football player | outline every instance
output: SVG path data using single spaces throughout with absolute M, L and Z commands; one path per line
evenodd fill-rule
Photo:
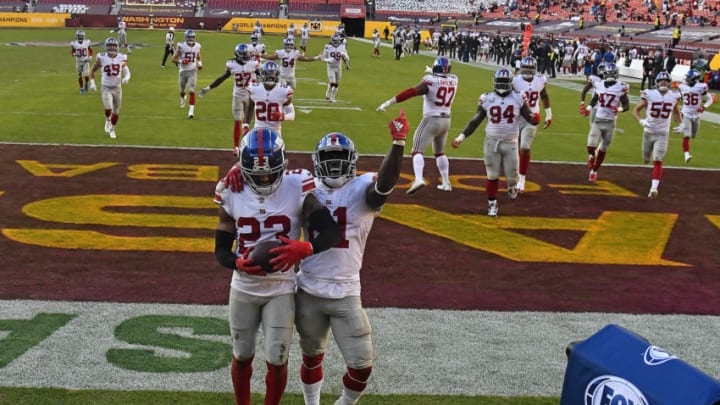
M 186 104 L 186 94 L 189 94 L 189 99 L 188 118 L 194 118 L 195 98 L 195 89 L 197 85 L 197 71 L 203 68 L 201 53 L 201 45 L 196 42 L 196 33 L 192 30 L 186 30 L 184 34 L 185 41 L 178 43 L 172 59 L 173 63 L 179 64 L 179 74 L 180 108 L 184 108 Z
M 127 38 L 127 25 L 125 21 L 124 21 L 122 17 L 118 17 L 118 25 L 117 29 L 118 41 L 121 48 L 125 48 L 127 54 L 132 54 Z
M 416 96 L 423 95 L 423 118 L 416 130 L 413 137 L 412 155 L 413 169 L 415 178 L 413 183 L 407 191 L 407 194 L 413 194 L 425 186 L 424 173 L 424 152 L 431 144 L 434 153 L 436 165 L 443 182 L 436 187 L 442 191 L 451 191 L 452 187 L 449 179 L 449 161 L 445 153 L 445 146 L 451 122 L 451 107 L 456 95 L 458 80 L 457 76 L 451 73 L 451 64 L 448 58 L 442 56 L 436 58 L 433 64 L 431 72 L 424 75 L 420 83 L 414 87 L 408 88 L 399 93 L 379 106 L 376 111 L 385 111 L 391 105 L 397 102 L 401 102 Z
M 509 69 L 501 68 L 494 74 L 493 83 L 494 92 L 480 95 L 477 111 L 467 124 L 462 133 L 453 140 L 452 145 L 455 149 L 468 137 L 472 134 L 487 116 L 488 122 L 485 128 L 484 159 L 487 175 L 487 180 L 485 188 L 488 199 L 488 216 L 494 217 L 498 215 L 497 195 L 500 172 L 504 172 L 508 185 L 508 195 L 511 200 L 517 199 L 518 153 L 519 123 L 518 117 L 522 117 L 532 125 L 537 125 L 540 120 L 539 114 L 532 112 L 525 99 L 523 94 L 513 91 L 513 76 Z
M 92 42 L 85 37 L 85 32 L 82 30 L 76 30 L 76 39 L 71 42 L 71 55 L 75 58 L 78 83 L 80 87 L 80 95 L 84 94 L 88 92 L 89 81 L 90 61 L 93 55 Z
M 330 43 L 325 45 L 321 58 L 327 63 L 327 68 L 328 84 L 326 92 L 326 100 L 335 103 L 338 89 L 342 74 L 341 65 L 341 60 L 345 65 L 347 70 L 351 69 L 349 62 L 350 58 L 340 36 L 336 34 L 331 37 Z
M 172 55 L 173 55 L 175 46 L 174 43 L 175 31 L 175 27 L 168 27 L 168 31 L 165 35 L 165 45 L 164 54 L 162 59 L 161 68 L 165 69 L 167 58 Z
M 288 37 L 283 42 L 284 48 L 276 50 L 274 54 L 269 54 L 264 56 L 264 59 L 277 61 L 280 69 L 280 74 L 281 82 L 294 90 L 296 88 L 295 77 L 295 71 L 296 61 L 312 62 L 320 59 L 320 56 L 310 57 L 302 56 L 299 51 L 295 48 L 295 44 L 293 39 Z
M 381 57 L 380 52 L 381 41 L 379 32 L 378 32 L 377 28 L 374 28 L 373 33 L 373 50 L 372 57 L 380 58 Z
M 232 101 L 232 112 L 234 121 L 233 136 L 233 140 L 234 146 L 233 153 L 234 157 L 239 155 L 239 144 L 242 127 L 243 134 L 249 132 L 249 123 L 252 118 L 252 112 L 253 106 L 251 101 L 249 88 L 252 83 L 256 82 L 256 78 L 260 71 L 260 64 L 252 57 L 246 44 L 238 44 L 234 50 L 234 58 L 227 61 L 225 72 L 217 78 L 208 86 L 201 89 L 199 93 L 201 98 L 212 89 L 218 86 L 228 78 L 232 76 L 234 80 L 233 96 Z
M 259 62 L 261 61 L 261 57 L 263 59 L 266 53 L 266 48 L 264 44 L 260 42 L 261 36 L 253 33 L 250 38 L 251 42 L 247 45 L 252 56 Z
M 303 54 L 304 55 L 307 51 L 307 46 L 310 36 L 310 28 L 308 27 L 308 23 L 304 23 L 303 26 L 300 31 L 300 48 Z
M 681 112 L 683 115 L 683 120 L 682 124 L 674 129 L 675 132 L 683 134 L 683 149 L 685 162 L 688 163 L 692 158 L 690 151 L 690 138 L 695 138 L 699 129 L 700 119 L 700 115 L 713 104 L 713 97 L 708 91 L 708 85 L 700 80 L 700 74 L 696 69 L 691 69 L 686 73 L 685 82 L 680 84 L 679 88 L 683 101 L 683 106 Z M 702 97 L 706 98 L 705 104 L 701 104 Z
M 602 73 L 603 80 L 592 81 L 594 92 L 592 104 L 596 105 L 597 110 L 588 134 L 587 149 L 589 155 L 588 164 L 590 172 L 587 180 L 591 183 L 597 182 L 597 173 L 603 162 L 608 149 L 613 140 L 616 127 L 617 114 L 629 110 L 629 99 L 627 93 L 630 86 L 626 83 L 618 80 L 618 69 L 615 63 L 607 63 Z
M 321 138 L 312 154 L 316 187 L 313 193 L 329 210 L 341 227 L 344 240 L 330 249 L 304 259 L 297 274 L 296 310 L 295 323 L 299 335 L 303 358 L 300 373 L 302 391 L 306 405 L 319 405 L 323 376 L 323 361 L 331 331 L 348 368 L 342 379 L 343 385 L 342 394 L 335 404 L 342 405 L 355 404 L 367 386 L 373 363 L 373 350 L 370 324 L 362 304 L 360 274 L 366 242 L 373 223 L 392 191 L 400 175 L 404 145 L 410 127 L 402 109 L 399 116 L 389 123 L 393 144 L 376 173 L 356 174 L 357 151 L 351 139 L 342 133 L 332 132 Z M 312 227 L 306 227 L 305 234 L 312 232 Z
M 327 210 L 311 192 L 316 188 L 312 174 L 304 169 L 288 170 L 283 140 L 277 132 L 267 128 L 255 128 L 242 138 L 239 165 L 232 169 L 242 177 L 242 188 L 227 188 L 223 192 L 215 238 L 215 258 L 222 266 L 232 270 L 229 298 L 229 320 L 232 345 L 231 377 L 237 404 L 250 405 L 252 366 L 255 353 L 258 330 L 262 324 L 264 339 L 264 351 L 267 366 L 265 404 L 279 404 L 287 384 L 288 353 L 292 338 L 295 309 L 295 277 L 294 266 L 304 258 L 324 251 L 339 243 L 342 237 L 340 229 Z M 276 272 L 266 273 L 248 257 L 253 245 L 270 240 L 280 240 L 284 245 L 272 250 Z M 308 223 L 315 233 L 311 241 L 298 241 L 303 223 Z
M 655 76 L 656 88 L 641 91 L 641 100 L 633 110 L 633 115 L 643 128 L 642 145 L 643 162 L 648 163 L 652 160 L 653 164 L 651 186 L 648 196 L 652 200 L 657 197 L 659 184 L 662 177 L 662 162 L 667 151 L 671 118 L 675 118 L 676 122 L 680 124 L 683 120 L 678 105 L 682 96 L 680 92 L 670 90 L 672 80 L 668 72 L 662 71 Z M 647 108 L 646 117 L 641 117 L 641 112 Z
M 545 120 L 543 128 L 546 129 L 551 125 L 552 119 L 552 113 L 550 105 L 550 100 L 546 89 L 547 79 L 544 75 L 537 73 L 537 62 L 535 58 L 529 56 L 522 59 L 520 65 L 520 75 L 513 78 L 513 89 L 525 96 L 528 105 L 533 113 L 539 113 L 540 109 L 538 104 L 538 100 L 542 101 L 545 114 Z M 520 131 L 519 174 L 517 185 L 517 192 L 523 193 L 525 189 L 525 181 L 529 167 L 531 158 L 531 149 L 538 127 L 529 123 L 524 120 L 519 123 Z
M 260 70 L 260 82 L 252 83 L 249 88 L 250 98 L 254 105 L 255 119 L 255 128 L 271 128 L 279 134 L 281 134 L 281 121 L 293 121 L 295 117 L 295 112 L 292 100 L 294 93 L 291 87 L 279 83 L 280 81 L 278 64 L 273 61 L 265 61 Z
M 92 79 L 91 86 L 95 88 L 94 79 L 96 71 L 101 70 L 101 97 L 104 107 L 105 123 L 104 130 L 112 139 L 116 138 L 115 128 L 119 119 L 119 113 L 122 102 L 122 84 L 127 84 L 131 78 L 131 74 L 127 62 L 127 55 L 118 52 L 119 46 L 117 39 L 110 37 L 105 40 L 105 46 L 106 52 L 99 53 L 92 67 L 90 75 Z

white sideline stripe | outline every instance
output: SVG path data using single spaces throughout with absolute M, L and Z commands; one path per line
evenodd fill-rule
M 150 149 L 167 150 L 227 151 L 229 148 L 180 147 L 176 146 L 136 145 L 130 145 L 114 144 L 110 145 L 90 144 L 74 144 L 52 143 L 22 142 L 16 142 L 0 141 L 0 145 L 42 146 L 67 146 L 78 147 L 101 148 L 116 148 L 120 147 L 125 148 Z M 707 168 L 683 166 L 668 166 L 664 165 L 665 170 L 666 168 L 696 171 L 720 171 L 720 168 Z M 574 165 L 586 166 L 586 162 L 568 161 L 549 161 L 533 160 L 533 162 L 547 164 Z M 623 167 L 647 167 L 649 166 L 637 164 L 603 163 L 604 166 Z M 482 161 L 484 158 L 458 157 L 452 157 L 451 160 L 456 161 L 464 160 L 471 161 Z M 302 154 L 310 154 L 314 152 L 310 151 L 296 151 L 288 150 L 287 153 Z M 370 156 L 383 157 L 383 154 L 378 154 L 362 153 L 361 156 Z M 434 159 L 431 156 L 424 159 Z
M 720 342 L 720 316 L 528 312 L 455 311 L 380 308 L 367 309 L 373 328 L 375 358 L 372 378 L 367 392 L 377 394 L 430 394 L 530 396 L 557 396 L 561 391 L 566 361 L 565 348 L 571 342 L 585 339 L 607 324 L 616 323 L 645 337 L 655 344 L 716 378 L 720 375 L 720 358 L 716 355 Z M 158 374 L 127 371 L 106 362 L 107 349 L 135 347 L 114 339 L 112 330 L 124 320 L 144 315 L 171 315 L 227 318 L 227 306 L 73 302 L 21 300 L 0 301 L 0 319 L 29 319 L 40 312 L 78 314 L 67 325 L 5 367 L 0 369 L 0 386 L 57 387 L 72 389 L 203 391 L 232 391 L 228 369 L 210 372 Z M 332 338 L 324 367 L 326 376 L 323 391 L 340 393 L 344 365 Z M 299 392 L 299 346 L 296 338 L 291 346 L 289 392 Z M 264 392 L 264 360 L 261 348 L 257 353 L 252 388 L 254 392 Z M 178 354 L 165 350 L 162 355 Z

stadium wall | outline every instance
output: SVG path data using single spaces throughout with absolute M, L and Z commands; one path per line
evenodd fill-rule
M 62 27 L 66 26 L 66 20 L 70 18 L 70 14 L 40 13 L 0 13 L 0 27 L 30 28 L 35 27 L 39 28 L 56 27 Z

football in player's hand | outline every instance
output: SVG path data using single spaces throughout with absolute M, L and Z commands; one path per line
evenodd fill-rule
M 278 240 L 270 240 L 268 241 L 260 242 L 252 248 L 248 256 L 248 258 L 253 260 L 253 264 L 261 267 L 264 272 L 269 273 L 273 273 L 277 271 L 273 268 L 274 264 L 269 263 L 276 255 L 270 253 L 269 251 L 284 244 Z

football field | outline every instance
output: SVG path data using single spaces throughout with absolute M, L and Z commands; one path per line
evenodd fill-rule
M 411 159 L 405 159 L 401 180 L 370 235 L 363 272 L 363 300 L 374 329 L 375 367 L 363 404 L 557 404 L 564 376 L 566 344 L 586 338 L 609 322 L 623 325 L 713 376 L 719 378 L 720 278 L 720 218 L 719 123 L 706 119 L 691 144 L 694 157 L 689 166 L 683 161 L 680 136 L 672 133 L 659 199 L 647 199 L 652 167 L 641 163 L 640 150 L 641 128 L 628 112 L 622 115 L 598 183 L 589 185 L 585 165 L 588 121 L 577 113 L 581 82 L 570 77 L 549 80 L 554 123 L 536 136 L 527 192 L 512 203 L 501 189 L 499 218 L 487 218 L 482 157 L 483 126 L 457 150 L 449 147 L 453 192 L 439 192 L 435 165 L 428 150 L 425 171 L 430 186 L 411 197 L 404 193 L 412 180 Z M 164 31 L 129 31 L 131 82 L 123 88 L 123 102 L 115 140 L 103 131 L 102 105 L 98 92 L 80 95 L 69 45 L 75 30 L 5 30 L 0 31 L 0 71 L 12 73 L 0 91 L 0 208 L 4 213 L 0 233 L 0 403 L 189 404 L 232 403 L 226 304 L 230 275 L 215 263 L 212 237 L 218 214 L 211 198 L 215 181 L 232 165 L 231 85 L 228 81 L 198 100 L 193 120 L 179 106 L 176 69 L 160 69 Z M 424 54 L 395 60 L 385 47 L 380 59 L 371 58 L 371 46 L 365 41 L 349 40 L 352 70 L 344 71 L 336 104 L 325 102 L 326 72 L 323 62 L 298 62 L 295 121 L 282 123 L 291 167 L 311 168 L 310 152 L 322 134 L 343 131 L 354 140 L 361 154 L 359 171 L 374 171 L 389 146 L 388 122 L 403 107 L 413 128 L 422 116 L 422 101 L 417 97 L 378 113 L 376 107 L 400 91 L 417 84 L 433 58 Z M 461 83 L 453 107 L 451 137 L 457 136 L 476 109 L 478 95 L 493 90 L 489 66 L 452 62 Z M 222 73 L 236 43 L 249 40 L 246 34 L 197 32 L 205 67 L 199 74 L 199 88 L 209 84 Z M 332 343 L 327 357 L 323 404 L 332 404 L 341 389 L 342 359 Z M 298 381 L 299 348 L 293 341 L 286 404 L 302 404 Z M 263 392 L 264 365 L 258 352 L 252 391 Z M 86 30 L 98 53 L 108 30 Z M 312 38 L 308 54 L 318 54 L 326 39 Z M 280 48 L 281 37 L 267 36 L 269 51 Z M 631 106 L 638 100 L 638 83 L 631 83 Z M 708 112 L 720 112 L 717 103 Z

